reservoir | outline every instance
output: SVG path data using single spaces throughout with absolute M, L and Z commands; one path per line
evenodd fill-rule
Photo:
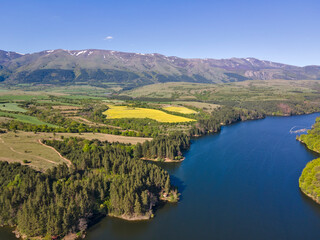
M 114 218 L 106 218 L 89 230 L 87 239 L 92 240 L 121 240 L 128 239 L 132 240 L 195 239 L 215 239 L 219 240 L 250 239 L 254 240 L 261 239 L 272 240 L 279 239 L 320 239 L 320 207 L 301 193 L 298 186 L 298 179 L 307 162 L 318 156 L 307 150 L 304 145 L 295 140 L 296 134 L 289 133 L 292 127 L 301 128 L 310 128 L 319 114 L 285 117 L 271 117 L 261 120 L 242 122 L 224 127 L 219 134 L 202 137 L 192 142 L 190 150 L 185 153 L 186 158 L 181 164 L 161 164 L 172 176 L 172 180 L 178 187 L 183 196 L 178 204 L 168 204 L 157 210 L 153 220 L 144 222 L 129 222 Z
M 310 128 L 320 114 L 286 117 L 271 117 L 261 120 L 242 122 L 223 127 L 220 133 L 203 137 L 193 140 L 189 151 L 185 152 L 186 159 L 181 163 L 162 163 L 161 166 L 168 170 L 172 177 L 172 182 L 177 186 L 182 195 L 179 204 L 166 204 L 155 211 L 155 218 L 149 221 L 131 222 L 115 218 L 107 217 L 89 229 L 86 239 L 91 240 L 151 240 L 204 239 L 227 240 L 242 239 L 249 240 L 320 239 L 320 206 L 315 203 L 300 192 L 298 185 L 298 179 L 307 162 L 317 157 L 317 154 L 313 153 L 306 149 L 304 145 L 296 141 L 296 133 L 289 132 L 291 128 L 299 129 Z M 1 228 L 0 233 L 0 239 L 15 239 L 7 228 Z

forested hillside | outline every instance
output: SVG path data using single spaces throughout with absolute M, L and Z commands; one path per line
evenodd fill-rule
M 120 216 L 124 218 L 143 219 L 152 217 L 152 209 L 165 194 L 167 200 L 177 201 L 179 193 L 171 186 L 168 173 L 159 167 L 133 157 L 133 146 L 121 144 L 112 144 L 107 142 L 91 141 L 73 138 L 62 141 L 47 141 L 46 143 L 54 147 L 71 160 L 74 166 L 70 168 L 64 165 L 50 169 L 45 173 L 37 172 L 29 167 L 14 163 L 0 162 L 0 224 L 16 225 L 19 232 L 30 237 L 37 236 L 53 236 L 62 237 L 69 233 L 81 233 L 99 217 L 108 214 L 114 216 Z
M 311 130 L 309 130 L 307 134 L 305 134 L 301 135 L 298 139 L 306 145 L 310 150 L 320 153 L 320 118 L 317 118 L 316 121 Z
M 299 179 L 299 186 L 304 193 L 313 199 L 320 204 L 320 180 L 319 176 L 320 172 L 320 157 L 308 163 L 304 169 Z M 301 135 L 300 137 L 297 137 L 298 140 L 305 144 L 307 148 L 318 153 L 320 152 L 320 118 L 317 118 L 312 130 L 308 130 L 308 134 Z

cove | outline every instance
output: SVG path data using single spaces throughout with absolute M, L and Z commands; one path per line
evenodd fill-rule
M 153 220 L 140 222 L 129 222 L 115 218 L 107 217 L 89 229 L 86 240 L 95 240 L 112 239 L 116 240 L 185 239 L 215 239 L 219 240 L 250 239 L 254 240 L 261 239 L 320 239 L 320 206 L 301 193 L 298 186 L 298 179 L 307 162 L 319 156 L 309 151 L 302 144 L 295 140 L 296 134 L 289 133 L 292 127 L 303 128 L 310 128 L 319 114 L 301 116 L 285 117 L 270 117 L 260 120 L 242 122 L 223 127 L 220 133 L 193 140 L 190 149 L 185 154 L 186 159 L 181 163 L 167 163 L 159 164 L 171 173 L 173 183 L 178 186 L 182 196 L 179 204 L 167 204 L 157 210 Z M 15 239 L 8 228 L 0 228 L 0 239 Z

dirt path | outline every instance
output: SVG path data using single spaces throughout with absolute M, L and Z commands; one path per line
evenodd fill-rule
M 40 140 L 42 139 L 39 139 L 38 142 L 42 145 L 55 151 L 59 156 L 61 158 L 69 164 L 66 164 L 70 167 L 72 166 L 72 162 L 68 159 L 62 156 L 56 149 L 51 146 L 49 146 L 45 144 Z
M 86 124 L 90 126 L 94 126 L 107 127 L 121 130 L 121 127 L 109 125 L 101 123 L 96 123 L 82 117 L 76 116 L 72 117 L 68 117 L 71 119 L 79 121 L 81 124 L 81 122 Z

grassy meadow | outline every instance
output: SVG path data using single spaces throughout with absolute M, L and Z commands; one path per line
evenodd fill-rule
M 0 111 L 0 117 L 7 117 L 12 118 L 16 120 L 21 122 L 28 123 L 36 125 L 46 125 L 50 127 L 58 127 L 56 125 L 44 122 L 35 117 L 21 114 L 19 114 L 4 112 Z
M 19 112 L 26 112 L 27 110 L 20 107 L 19 107 L 17 103 L 0 103 L 0 110 L 6 111 Z
M 9 132 L 10 133 L 0 134 L 0 153 L 1 151 L 0 160 L 2 161 L 15 162 L 19 162 L 22 164 L 27 164 L 40 171 L 44 171 L 47 169 L 57 165 L 63 163 L 64 161 L 55 151 L 45 146 L 42 145 L 37 141 L 41 138 L 40 135 L 32 133 L 18 132 L 17 133 Z M 23 163 L 25 159 L 27 163 Z

